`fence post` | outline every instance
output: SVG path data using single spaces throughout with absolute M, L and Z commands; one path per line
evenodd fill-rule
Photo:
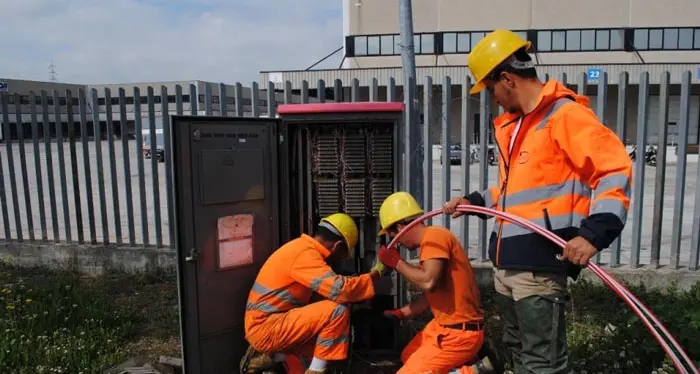
M 451 194 L 451 154 L 450 150 L 451 146 L 451 112 L 452 96 L 451 92 L 452 86 L 450 76 L 445 76 L 442 87 L 443 88 L 442 101 L 442 160 L 443 164 L 442 169 L 442 190 L 441 203 L 449 201 Z M 450 215 L 442 214 L 443 226 L 448 229 L 450 228 Z M 427 179 L 431 175 L 425 175 Z M 409 87 L 413 87 L 412 83 Z
M 101 146 L 102 136 L 101 125 L 99 117 L 99 109 L 98 92 L 94 87 L 91 91 L 92 112 L 94 135 L 94 143 L 97 167 L 98 191 L 102 228 L 103 240 L 105 244 L 109 244 L 109 230 L 107 217 L 105 188 L 102 152 L 102 144 Z
M 220 83 L 219 86 L 219 106 L 220 116 L 227 116 L 227 97 L 226 86 L 224 83 Z M 167 102 L 162 101 L 162 105 L 166 105 L 167 107 Z M 163 86 L 161 86 L 165 89 L 167 87 Z
M 135 246 L 135 238 L 134 215 L 132 191 L 131 178 L 131 172 L 128 134 L 125 89 L 121 88 L 119 90 L 120 116 L 120 128 L 122 144 L 122 150 L 124 166 L 124 173 L 126 200 L 129 241 L 130 246 Z M 140 150 L 136 149 L 136 154 L 141 155 Z
M 260 113 L 259 102 L 260 99 L 259 86 L 257 82 L 253 82 L 251 86 L 251 106 L 252 116 L 256 118 L 259 117 Z
M 489 97 L 486 90 L 482 90 L 480 94 L 480 148 L 488 148 L 490 106 Z M 479 230 L 479 244 L 481 248 L 481 255 L 480 259 L 483 261 L 487 261 L 487 248 L 488 240 L 486 220 L 478 220 Z M 479 183 L 480 190 L 483 191 L 488 188 L 488 164 L 482 159 L 479 164 L 480 168 Z
M 148 101 L 149 132 L 151 141 L 151 156 L 152 188 L 153 194 L 154 228 L 156 240 L 156 248 L 162 248 L 162 226 L 160 200 L 160 192 L 159 175 L 157 155 L 157 141 L 155 117 L 155 111 L 154 88 L 149 85 L 147 89 Z M 207 82 L 206 87 L 207 96 L 209 100 L 204 104 L 210 116 L 212 112 L 211 91 L 211 85 Z
M 31 104 L 30 108 L 31 114 L 32 137 L 34 154 L 37 188 L 41 234 L 42 241 L 48 241 L 44 195 L 40 150 L 38 131 L 37 110 L 37 95 L 32 91 L 30 95 Z M 5 204 L 4 184 L 0 187 L 3 191 L 2 196 L 3 202 L 1 203 Z M 79 212 L 80 206 L 76 206 L 77 213 Z M 3 183 L 3 178 L 0 177 L 0 183 Z M 80 200 L 76 199 L 76 204 L 79 204 Z M 67 91 L 67 101 L 69 96 L 69 91 Z M 79 238 L 82 234 L 79 230 Z M 6 208 L 3 204 L 3 209 L 7 209 Z M 81 221 L 79 225 L 83 225 Z M 9 225 L 9 222 L 5 222 Z M 1 169 L 0 174 L 2 174 Z
M 162 123 L 164 142 L 164 158 L 165 164 L 166 186 L 167 189 L 166 194 L 166 210 L 168 221 L 167 230 L 168 228 L 168 243 L 171 248 L 175 248 L 175 232 L 174 193 L 172 169 L 172 163 L 173 157 L 171 153 L 171 132 L 169 104 L 167 86 L 161 86 L 161 99 Z M 226 99 L 225 89 L 222 83 L 220 87 L 220 100 L 223 96 L 223 102 L 226 103 Z M 226 104 L 221 105 L 223 116 L 227 115 Z
M 88 138 L 87 113 L 87 106 L 88 104 L 85 90 L 79 88 L 79 107 L 81 132 L 80 130 L 83 155 L 83 162 L 87 202 L 89 225 L 89 230 L 91 237 L 91 244 L 97 244 L 94 205 L 93 199 L 91 167 Z M 49 180 L 49 189 L 53 192 L 53 186 L 52 177 Z M 45 120 L 45 129 L 48 128 L 48 116 Z M 52 211 L 55 207 L 55 202 L 52 200 Z M 135 102 L 139 97 L 135 94 Z M 51 152 L 50 151 L 47 145 L 47 152 Z M 49 171 L 49 176 L 53 175 Z M 56 226 L 53 230 L 57 231 Z
M 678 143 L 678 158 L 676 170 L 676 183 L 674 205 L 673 227 L 672 234 L 670 261 L 671 268 L 676 269 L 679 267 L 680 257 L 683 215 L 683 209 L 687 167 L 686 165 L 687 157 L 687 150 L 690 116 L 691 78 L 691 71 L 685 71 L 681 77 L 680 116 Z M 694 209 L 698 209 L 697 205 Z
M 25 203 L 25 212 L 27 220 L 27 226 L 30 242 L 35 240 L 33 217 L 34 213 L 32 207 L 27 170 L 27 163 L 25 151 L 24 124 L 22 119 L 21 98 L 19 94 L 15 95 L 15 112 L 19 152 L 20 158 L 20 164 L 23 188 L 23 192 Z M 61 163 L 60 167 L 61 173 L 64 210 L 64 218 L 67 222 L 66 227 L 68 238 L 70 238 L 70 225 L 68 224 L 70 215 L 68 210 L 67 201 L 67 193 L 65 183 L 65 166 L 62 165 L 64 153 L 60 152 L 60 157 Z M 59 149 L 62 151 L 62 145 Z M 60 109 L 61 106 L 56 107 Z
M 268 80 L 267 89 L 268 114 L 269 118 L 274 118 L 276 114 L 276 106 L 277 108 L 276 101 L 275 86 L 273 82 Z
M 105 88 L 106 125 L 107 130 L 110 170 L 112 186 L 111 185 L 111 190 L 113 201 L 114 217 L 115 227 L 116 243 L 121 246 L 122 243 L 122 236 L 121 217 L 119 197 L 119 190 L 116 165 L 116 161 L 114 141 L 114 129 L 111 96 L 110 88 Z M 126 158 L 129 155 L 122 155 Z
M 619 77 L 618 88 L 618 96 L 617 115 L 616 119 L 617 123 L 617 135 L 624 145 L 626 140 L 627 108 L 628 72 L 622 72 Z M 621 233 L 611 244 L 610 267 L 617 267 L 620 265 L 621 249 Z M 629 192 L 631 198 L 631 189 Z
M 598 85 L 596 114 L 598 118 L 601 123 L 605 123 L 605 113 L 607 104 L 608 94 L 608 72 L 602 72 L 599 79 Z M 601 263 L 601 253 L 599 250 L 594 259 L 595 263 Z
M 301 95 L 301 104 L 305 104 L 309 103 L 309 84 L 307 80 L 303 80 L 302 82 Z M 272 87 L 274 91 L 274 83 Z
M 325 103 L 325 82 L 323 79 L 319 79 L 317 83 L 317 98 L 319 103 Z
M 370 92 L 369 91 L 370 98 L 369 96 L 369 101 L 376 102 L 374 101 L 379 101 L 378 96 L 379 98 L 378 89 L 378 80 L 375 76 L 371 81 Z
M 655 183 L 654 204 L 650 260 L 650 268 L 659 268 L 663 221 L 663 202 L 665 195 L 666 155 L 667 131 L 669 104 L 669 95 L 670 73 L 665 71 L 661 76 L 659 102 L 659 120 L 658 127 L 659 131 L 658 140 L 659 147 L 657 155 L 657 162 Z M 642 151 L 637 149 L 635 157 L 644 157 Z
M 8 103 L 8 96 L 2 94 L 2 112 L 6 155 L 8 164 L 8 169 L 10 180 L 10 187 L 13 206 L 16 232 L 18 241 L 23 242 L 23 232 L 18 198 L 17 183 L 15 174 L 14 155 L 12 148 L 12 139 L 11 124 L 9 120 Z M 14 99 L 16 101 L 20 99 L 19 94 L 15 94 Z
M 395 79 L 396 78 L 392 77 L 389 80 L 389 84 L 387 88 L 387 102 L 395 102 L 396 100 L 396 86 Z
M 357 78 L 353 78 L 352 82 L 351 93 L 351 101 L 354 102 L 359 102 L 360 100 L 360 90 L 359 81 Z
M 242 88 L 242 84 L 238 81 L 235 85 L 234 90 L 234 104 L 236 109 L 234 114 L 238 117 L 244 117 L 243 102 Z
M 205 103 L 204 101 L 205 115 L 210 117 L 213 113 L 213 100 L 212 89 L 211 84 L 207 82 L 208 83 L 204 83 L 205 87 Z
M 141 107 L 141 102 L 140 91 L 138 87 L 134 87 L 134 112 L 137 156 L 137 164 L 139 180 L 140 206 L 142 233 L 142 239 L 144 247 L 148 246 L 150 242 L 148 227 L 147 207 L 145 185 L 145 167 L 143 157 L 143 129 Z M 194 103 L 191 109 L 193 115 L 197 115 L 198 110 L 197 105 L 198 96 L 196 91 L 196 87 L 193 83 L 190 87 L 191 98 L 194 97 L 195 101 L 191 100 L 191 104 Z
M 470 193 L 470 157 L 471 145 L 473 137 L 473 128 L 470 124 L 470 118 L 472 117 L 471 98 L 470 92 L 471 88 L 471 79 L 468 75 L 464 75 L 462 84 L 461 97 L 462 112 L 461 121 L 461 139 L 462 147 L 461 151 L 462 185 L 462 195 L 465 196 Z M 464 215 L 461 219 L 461 235 L 464 248 L 468 256 L 470 252 L 469 249 L 470 245 L 469 224 L 470 220 L 468 215 Z
M 633 215 L 632 245 L 631 252 L 631 261 L 630 265 L 633 269 L 639 267 L 641 247 L 641 237 L 642 229 L 645 171 L 645 157 L 636 157 L 634 174 L 632 211 Z M 640 74 L 639 83 L 639 91 L 637 129 L 637 145 L 639 150 L 644 151 L 646 143 L 648 115 L 649 79 L 649 72 L 644 72 Z
M 424 198 L 423 207 L 425 211 L 431 211 L 433 204 L 433 183 L 432 179 L 433 171 L 432 164 L 433 160 L 432 155 L 432 142 L 430 132 L 433 125 L 432 122 L 433 112 L 432 108 L 433 96 L 433 80 L 431 76 L 426 76 L 424 87 L 424 123 L 423 127 L 424 149 L 424 153 L 423 168 L 425 177 L 424 180 Z M 432 218 L 426 221 L 426 224 L 431 225 L 433 221 Z M 376 78 L 372 81 L 376 83 Z

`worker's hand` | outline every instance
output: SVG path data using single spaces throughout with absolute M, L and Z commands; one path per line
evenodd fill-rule
M 375 265 L 374 266 L 371 270 L 371 271 L 375 271 L 379 273 L 381 277 L 382 275 L 383 277 L 385 270 L 386 272 L 386 267 L 381 261 L 377 260 Z
M 388 310 L 384 311 L 384 316 L 388 318 L 396 320 L 401 320 L 406 319 L 410 316 L 408 316 L 400 309 L 394 309 L 392 310 Z
M 401 258 L 400 253 L 394 248 L 389 249 L 384 246 L 382 246 L 378 255 L 379 261 L 388 267 L 395 268 L 397 264 Z
M 563 250 L 563 253 L 559 260 L 563 261 L 568 260 L 574 264 L 583 266 L 587 266 L 590 259 L 592 257 L 598 253 L 598 249 L 585 239 L 579 236 L 569 241 Z
M 458 211 L 456 209 L 458 205 L 468 205 L 470 204 L 469 200 L 463 197 L 456 197 L 451 200 L 443 205 L 443 212 L 447 214 L 451 214 L 452 218 L 456 218 L 461 216 L 466 213 Z

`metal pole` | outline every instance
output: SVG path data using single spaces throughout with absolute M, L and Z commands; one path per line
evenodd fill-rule
M 416 75 L 412 7 L 412 0 L 399 0 L 399 16 L 401 43 L 402 68 L 404 75 L 404 102 L 406 107 L 405 126 L 407 144 L 404 149 L 406 160 L 409 166 L 407 175 L 405 180 L 409 182 L 407 186 L 410 192 L 416 199 L 420 205 L 424 205 L 423 188 L 423 175 L 422 164 L 424 151 L 421 146 L 423 142 L 423 136 L 418 119 L 418 106 L 416 102 Z

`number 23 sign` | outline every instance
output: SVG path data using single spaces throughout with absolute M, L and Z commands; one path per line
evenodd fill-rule
M 598 80 L 603 70 L 595 68 L 590 68 L 592 69 L 588 69 L 588 79 L 591 80 Z

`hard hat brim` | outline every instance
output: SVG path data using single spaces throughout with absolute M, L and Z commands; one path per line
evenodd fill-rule
M 523 48 L 528 52 L 532 46 L 532 42 L 527 40 L 519 46 L 510 54 L 504 57 L 494 65 L 494 68 L 489 71 L 482 79 L 476 82 L 470 91 L 470 94 L 475 94 L 481 92 L 485 87 L 483 81 L 487 76 L 493 72 L 493 70 L 501 64 L 514 53 L 519 50 Z

